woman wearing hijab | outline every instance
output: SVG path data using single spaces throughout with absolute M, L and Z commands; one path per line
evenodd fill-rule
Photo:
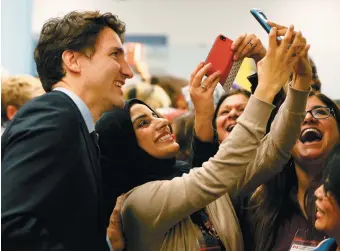
M 259 63 L 259 85 L 253 96 L 249 98 L 249 103 L 232 132 L 226 141 L 222 142 L 216 155 L 203 164 L 201 168 L 189 169 L 189 164 L 174 159 L 179 147 L 172 136 L 168 121 L 160 117 L 150 107 L 138 100 L 130 100 L 122 110 L 114 110 L 103 115 L 96 125 L 102 155 L 101 160 L 104 183 L 104 192 L 107 203 L 107 212 L 111 212 L 115 199 L 122 193 L 127 192 L 122 212 L 122 221 L 128 250 L 232 250 L 243 251 L 243 241 L 237 217 L 229 194 L 238 195 L 251 191 L 280 170 L 277 166 L 281 166 L 288 161 L 291 149 L 298 135 L 304 112 L 308 92 L 289 93 L 286 101 L 282 106 L 273 123 L 271 133 L 262 141 L 268 120 L 274 107 L 270 104 L 287 79 L 299 57 L 306 56 L 310 46 L 305 46 L 298 56 L 292 57 L 298 53 L 299 37 L 292 38 L 293 28 L 290 28 L 281 44 L 276 43 L 276 29 L 272 29 L 269 38 L 269 48 L 265 58 Z M 190 83 L 191 88 L 202 89 L 212 93 L 219 80 L 219 72 L 214 73 L 202 82 L 203 77 L 211 66 L 200 64 L 193 73 Z

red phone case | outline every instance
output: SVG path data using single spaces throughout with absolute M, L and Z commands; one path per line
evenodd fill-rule
M 222 86 L 224 85 L 227 79 L 229 73 L 233 65 L 233 56 L 234 54 L 231 48 L 233 41 L 226 37 L 222 35 L 218 35 L 209 53 L 205 62 L 207 64 L 211 62 L 212 66 L 207 74 L 207 76 L 208 76 L 215 72 L 219 70 L 221 73 L 220 82 Z

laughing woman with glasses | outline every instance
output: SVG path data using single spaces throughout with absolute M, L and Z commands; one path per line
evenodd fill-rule
M 319 93 L 311 92 L 307 101 L 306 112 L 305 118 L 301 127 L 300 136 L 296 142 L 292 152 L 292 158 L 281 172 L 264 184 L 259 187 L 254 193 L 249 195 L 250 199 L 237 198 L 234 202 L 241 226 L 246 250 L 267 251 L 271 250 L 280 251 L 290 251 L 295 238 L 304 237 L 306 246 L 315 246 L 326 237 L 328 233 L 324 233 L 321 229 L 316 230 L 314 227 L 315 215 L 315 207 L 313 197 L 314 190 L 320 185 L 320 178 L 327 159 L 335 146 L 340 145 L 340 112 L 338 107 L 331 99 L 324 95 Z M 200 161 L 206 161 L 211 153 L 213 148 L 212 144 L 205 143 L 206 152 L 200 149 L 199 157 L 194 156 L 193 162 L 199 165 Z M 307 233 L 303 236 L 297 236 L 297 232 Z M 218 124 L 218 115 L 214 123 Z M 219 133 L 218 137 L 227 136 Z
M 320 106 L 321 107 L 314 107 L 313 109 L 306 111 L 306 114 L 309 113 L 316 119 L 324 119 L 329 118 L 332 114 L 335 118 L 335 114 L 334 109 L 328 107 L 324 107 Z
M 306 111 L 306 115 L 301 128 L 300 136 L 296 142 L 292 152 L 292 159 L 283 170 L 272 179 L 258 188 L 252 196 L 248 204 L 247 216 L 247 220 L 244 224 L 244 235 L 252 240 L 252 250 L 290 250 L 296 239 L 302 237 L 305 239 L 305 246 L 314 246 L 321 241 L 327 236 L 327 232 L 324 233 L 322 228 L 314 229 L 315 215 L 316 211 L 313 196 L 315 190 L 320 184 L 323 170 L 325 169 L 326 161 L 335 147 L 339 145 L 340 141 L 340 111 L 336 104 L 329 98 L 323 94 L 311 92 L 307 101 Z M 297 236 L 297 231 L 307 233 L 303 236 Z

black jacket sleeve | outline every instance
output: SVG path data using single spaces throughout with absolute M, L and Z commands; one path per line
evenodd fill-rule
M 217 135 L 214 136 L 214 141 L 212 142 L 204 142 L 199 139 L 195 134 L 195 131 L 192 139 L 190 157 L 190 166 L 193 167 L 201 167 L 204 162 L 208 161 L 210 157 L 212 157 L 217 153 L 219 146 L 218 142 L 217 141 Z
M 247 77 L 249 82 L 251 83 L 251 93 L 254 93 L 256 88 L 257 88 L 258 82 L 258 77 L 257 73 L 255 73 Z
M 74 115 L 67 109 L 40 100 L 22 108 L 17 114 L 2 137 L 1 183 L 2 197 L 2 247 L 6 250 L 42 251 L 47 250 L 67 250 L 55 236 L 52 238 L 49 226 L 50 222 L 64 220 L 59 216 L 65 212 L 50 211 L 54 204 L 62 199 L 64 201 L 71 183 L 70 174 L 76 172 L 71 168 L 75 165 L 79 152 L 77 145 L 79 136 L 79 126 Z

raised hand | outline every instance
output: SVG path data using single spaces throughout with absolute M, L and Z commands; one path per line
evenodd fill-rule
M 125 197 L 126 196 L 122 195 L 117 198 L 116 204 L 110 217 L 110 221 L 109 225 L 107 229 L 107 235 L 109 238 L 113 250 L 117 251 L 121 251 L 124 249 L 125 245 L 125 241 L 121 223 L 121 209 L 124 203 Z
M 196 114 L 204 116 L 213 115 L 214 113 L 214 108 L 213 95 L 215 88 L 219 82 L 220 72 L 216 72 L 212 74 L 203 81 L 203 78 L 211 67 L 211 63 L 204 65 L 204 63 L 200 63 L 191 75 L 190 80 L 190 94 L 192 101 L 194 105 Z
M 197 136 L 203 141 L 211 141 L 213 138 L 213 130 L 211 124 L 213 118 L 214 112 L 214 103 L 213 94 L 216 87 L 219 81 L 221 73 L 218 71 L 212 74 L 203 81 L 203 78 L 207 73 L 211 67 L 211 64 L 204 65 L 204 63 L 200 63 L 191 75 L 190 80 L 190 94 L 193 104 L 195 108 L 195 131 Z
M 257 64 L 266 54 L 266 50 L 263 45 L 261 41 L 256 35 L 252 34 L 242 34 L 234 41 L 231 48 L 234 52 L 234 58 L 232 59 L 237 60 L 242 59 L 246 57 L 254 59 Z
M 277 42 L 278 31 L 276 27 L 272 28 L 269 35 L 269 46 L 266 55 L 258 64 L 259 84 L 255 92 L 255 96 L 265 101 L 272 102 L 275 96 L 287 81 L 294 68 L 300 57 L 304 56 L 308 53 L 309 45 L 305 45 L 301 49 L 301 44 L 303 40 L 301 32 L 294 33 L 294 26 L 291 25 L 286 32 L 282 41 L 281 42 Z
M 297 52 L 299 55 L 299 59 L 293 70 L 295 82 L 296 82 L 294 87 L 305 89 L 309 89 L 309 86 L 312 81 L 312 69 L 308 55 L 308 51 L 310 47 L 310 44 L 306 49 L 306 38 L 304 38 L 300 32 L 301 35 L 300 40 L 299 46 L 299 50 Z M 284 35 L 287 31 L 289 29 L 285 26 L 278 24 L 275 23 L 271 21 L 268 21 L 268 24 L 273 27 L 277 28 L 277 32 L 279 36 L 280 36 Z M 297 35 L 299 32 L 293 32 L 293 37 Z

